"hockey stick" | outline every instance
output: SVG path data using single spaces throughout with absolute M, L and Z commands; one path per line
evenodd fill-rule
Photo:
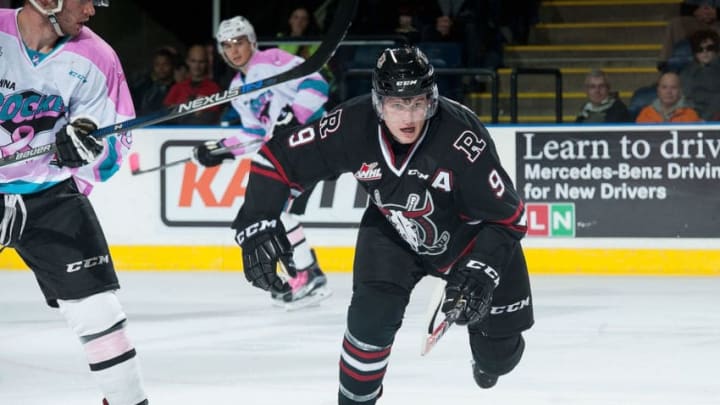
M 427 330 L 421 348 L 421 355 L 423 356 L 430 352 L 440 339 L 455 322 L 459 317 L 467 304 L 467 302 L 462 296 L 458 300 L 455 307 L 447 313 L 444 319 L 435 327 L 435 323 L 440 312 L 445 296 L 445 287 L 446 283 L 443 281 L 437 285 L 428 309 L 429 318 L 427 324 Z
M 133 176 L 142 174 L 166 169 L 170 167 L 188 162 L 192 160 L 191 158 L 187 158 L 180 160 L 175 161 L 160 165 L 147 169 L 140 169 L 139 153 L 133 152 L 128 156 L 128 160 L 131 174 Z
M 324 66 L 334 54 L 339 44 L 344 38 L 351 24 L 359 0 L 340 0 L 332 23 L 327 32 L 326 39 L 320 45 L 314 54 L 301 64 L 289 70 L 274 76 L 191 101 L 150 114 L 97 129 L 90 134 L 97 139 L 116 133 L 144 127 L 167 121 L 228 102 L 240 96 L 278 84 L 300 78 L 316 72 Z M 46 154 L 54 153 L 56 149 L 54 143 L 36 147 L 0 158 L 0 167 L 12 164 Z
M 130 154 L 128 158 L 131 175 L 137 175 L 157 171 L 164 170 L 170 167 L 186 163 L 194 159 L 190 157 L 165 163 L 157 166 L 146 169 L 140 169 L 140 160 L 139 153 L 135 152 Z M 249 153 L 248 149 L 261 145 L 265 142 L 265 138 L 261 138 L 245 143 L 234 144 L 227 147 L 216 149 L 210 152 L 213 155 L 218 155 L 237 149 L 241 149 L 240 153 L 236 153 L 235 156 L 240 156 Z

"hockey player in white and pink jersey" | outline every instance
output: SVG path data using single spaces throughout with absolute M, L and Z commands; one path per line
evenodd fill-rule
M 0 250 L 11 246 L 33 272 L 47 303 L 57 308 L 82 343 L 92 375 L 104 397 L 103 402 L 110 405 L 148 405 L 134 348 L 125 331 L 126 317 L 115 293 L 119 284 L 103 231 L 87 196 L 95 183 L 108 180 L 118 169 L 131 144 L 130 133 L 123 133 L 97 140 L 90 134 L 97 128 L 134 118 L 135 113 L 121 64 L 114 50 L 85 25 L 96 12 L 95 6 L 109 6 L 109 0 L 25 0 L 22 9 L 0 9 L 0 153 L 4 156 L 48 144 L 55 144 L 57 153 L 42 155 L 0 168 Z
M 199 163 L 207 167 L 218 165 L 227 159 L 234 159 L 235 153 L 247 153 L 247 148 L 232 149 L 232 146 L 258 139 L 266 141 L 273 136 L 288 135 L 289 130 L 302 124 L 309 123 L 322 117 L 325 112 L 324 106 L 328 99 L 329 85 L 318 72 L 241 96 L 232 101 L 232 106 L 238 114 L 241 123 L 238 135 L 217 141 L 208 141 L 195 148 L 194 155 Z M 252 24 L 241 15 L 220 22 L 216 36 L 218 51 L 227 64 L 238 71 L 229 87 L 235 88 L 282 73 L 304 62 L 302 58 L 276 48 L 258 51 L 256 35 Z M 327 281 L 317 262 L 314 252 L 306 241 L 303 229 L 296 216 L 304 213 L 306 202 L 312 190 L 308 190 L 303 195 L 295 196 L 289 208 L 281 217 L 289 239 L 294 249 L 293 260 L 298 273 L 288 281 L 292 289 L 281 294 L 273 293 L 274 303 L 293 309 L 313 304 L 328 297 L 331 293 L 326 285 Z M 230 148 L 229 152 L 219 153 L 221 148 Z M 263 143 L 258 143 L 256 149 L 260 148 Z

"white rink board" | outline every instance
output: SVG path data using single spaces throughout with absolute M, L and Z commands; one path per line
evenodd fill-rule
M 232 179 L 240 173 L 241 162 L 223 164 L 215 175 L 205 177 L 204 183 L 182 197 L 182 182 L 188 180 L 184 164 L 166 170 L 166 181 L 162 184 L 160 171 L 132 177 L 126 163 L 110 181 L 96 185 L 91 197 L 111 245 L 211 245 L 226 246 L 233 245 L 233 231 L 225 226 L 204 226 L 203 223 L 231 222 L 242 202 L 242 198 L 227 191 Z M 162 152 L 168 161 L 189 157 L 191 148 L 186 145 L 175 145 L 171 143 L 216 139 L 233 134 L 235 130 L 231 128 L 159 127 L 134 131 L 133 152 L 139 153 L 142 169 L 159 165 Z M 642 238 L 525 238 L 524 245 L 528 247 L 549 248 L 629 248 L 720 249 L 720 239 Z M 312 193 L 304 221 L 316 223 L 358 223 L 363 210 L 353 206 L 357 192 L 355 180 L 347 173 L 338 180 L 331 207 L 321 208 L 318 188 Z M 648 126 L 617 126 L 591 125 L 580 127 L 572 125 L 515 126 L 499 125 L 489 127 L 502 161 L 509 174 L 515 180 L 515 131 L 603 131 L 620 129 L 630 131 L 647 130 Z M 307 237 L 317 246 L 353 246 L 356 234 L 355 227 L 336 228 L 306 228 Z M 719 126 L 696 125 L 678 127 L 684 129 L 717 130 Z M 199 168 L 191 182 L 201 179 L 205 169 Z M 188 223 L 192 225 L 171 226 L 167 224 Z

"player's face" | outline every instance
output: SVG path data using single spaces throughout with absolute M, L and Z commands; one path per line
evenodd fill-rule
M 252 56 L 254 49 L 253 44 L 248 40 L 247 36 L 242 36 L 221 43 L 223 51 L 230 62 L 237 67 L 243 69 Z
M 415 142 L 418 138 L 423 128 L 430 105 L 427 96 L 421 95 L 419 96 L 406 98 L 394 97 L 387 97 L 383 99 L 383 118 L 386 125 L 395 139 L 402 144 L 410 144 Z
M 83 26 L 89 21 L 91 17 L 95 15 L 95 9 L 92 0 L 65 0 L 61 11 L 55 15 L 63 33 L 70 36 L 78 35 Z

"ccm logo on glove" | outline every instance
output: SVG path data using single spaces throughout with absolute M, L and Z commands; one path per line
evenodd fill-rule
M 476 260 L 470 259 L 465 266 L 473 269 L 482 270 L 493 282 L 496 288 L 499 284 L 500 277 L 498 273 L 492 268 L 482 262 Z
M 272 220 L 262 220 L 256 223 L 250 225 L 236 234 L 236 240 L 238 244 L 242 245 L 246 238 L 249 238 L 256 234 L 260 232 L 277 228 L 277 218 Z

